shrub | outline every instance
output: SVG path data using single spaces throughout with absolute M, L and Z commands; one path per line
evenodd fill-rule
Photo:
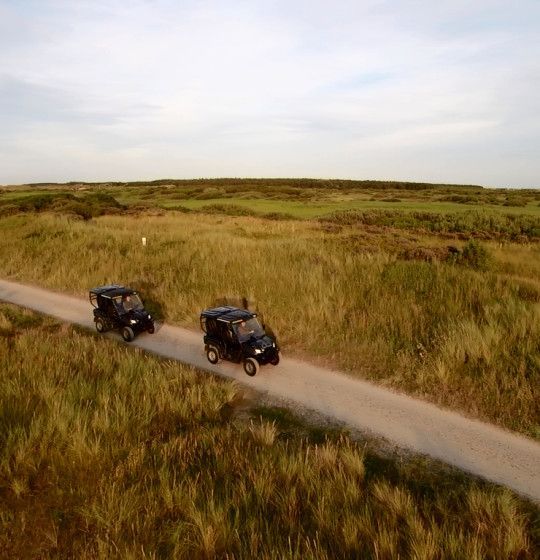
M 489 268 L 491 261 L 491 256 L 486 247 L 476 240 L 469 240 L 464 248 L 458 260 L 459 263 L 474 269 L 484 271 Z
M 518 241 L 530 239 L 537 239 L 540 235 L 540 220 L 535 216 L 507 214 L 503 214 L 496 212 L 482 212 L 474 210 L 463 212 L 445 213 L 393 210 L 349 210 L 336 212 L 318 219 L 322 223 L 330 223 L 357 227 L 362 226 L 371 226 L 388 227 L 418 231 L 426 231 L 440 235 L 455 234 L 465 234 L 469 237 L 486 238 L 504 238 Z
M 255 216 L 258 214 L 250 209 L 239 205 L 233 204 L 221 204 L 217 203 L 213 204 L 207 205 L 201 208 L 199 212 L 210 214 L 222 214 L 232 216 Z
M 199 193 L 192 197 L 201 200 L 208 200 L 213 199 L 222 198 L 226 191 L 222 188 L 208 187 L 203 190 Z
M 69 214 L 79 216 L 86 220 L 106 214 L 115 214 L 125 209 L 115 198 L 108 194 L 100 192 L 86 194 L 83 196 L 78 196 L 68 193 L 39 193 L 0 202 L 0 216 L 12 215 L 18 213 L 41 212 L 51 212 L 63 214 Z
M 261 216 L 262 217 L 269 220 L 293 220 L 296 218 L 292 215 L 287 213 L 277 212 L 268 212 L 270 213 L 266 213 Z

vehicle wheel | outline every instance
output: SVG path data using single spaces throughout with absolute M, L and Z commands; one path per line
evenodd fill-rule
M 96 331 L 99 333 L 104 333 L 106 329 L 104 321 L 100 318 L 97 318 L 95 322 Z
M 255 359 L 250 357 L 244 360 L 243 366 L 245 373 L 249 376 L 255 376 L 259 369 L 259 363 Z
M 123 339 L 127 342 L 131 342 L 134 338 L 135 337 L 134 332 L 130 327 L 124 327 L 121 332 Z
M 155 326 L 153 323 L 151 327 L 147 329 L 147 332 L 150 334 L 154 334 L 155 332 Z
M 206 352 L 207 357 L 208 361 L 212 364 L 216 364 L 219 360 L 219 353 L 216 347 L 212 346 L 209 346 Z
M 273 366 L 277 366 L 279 364 L 280 360 L 280 355 L 277 351 L 275 355 L 275 356 L 270 362 Z

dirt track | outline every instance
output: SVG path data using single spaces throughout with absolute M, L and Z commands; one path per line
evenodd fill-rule
M 401 447 L 430 456 L 492 481 L 508 487 L 540 503 L 540 443 L 478 421 L 472 420 L 422 401 L 378 387 L 370 383 L 349 377 L 338 372 L 317 367 L 308 363 L 286 358 L 277 367 L 267 366 L 254 378 L 247 377 L 239 365 L 221 362 L 215 366 L 209 364 L 204 354 L 201 334 L 181 328 L 166 325 L 153 335 L 142 334 L 132 344 L 165 357 L 175 359 L 236 380 L 262 393 L 293 402 L 341 421 L 352 427 L 386 439 Z M 33 287 L 0 280 L 0 300 L 21 305 L 66 321 L 94 329 L 91 308 L 88 301 Z

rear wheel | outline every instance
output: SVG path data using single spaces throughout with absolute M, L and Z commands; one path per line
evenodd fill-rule
M 134 332 L 131 328 L 126 326 L 122 329 L 121 333 L 123 338 L 126 342 L 131 342 L 134 338 L 135 337 Z
M 210 345 L 207 349 L 206 354 L 208 361 L 212 364 L 216 364 L 219 360 L 219 353 L 216 347 Z
M 248 376 L 255 376 L 257 373 L 259 369 L 259 363 L 255 359 L 250 357 L 250 358 L 245 359 L 243 363 L 243 367 L 245 372 Z
M 97 318 L 95 322 L 95 326 L 98 333 L 104 333 L 106 329 L 104 321 L 100 318 Z

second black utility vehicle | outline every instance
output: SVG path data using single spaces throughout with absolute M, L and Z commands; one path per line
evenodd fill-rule
M 126 342 L 132 341 L 136 335 L 145 331 L 153 334 L 155 330 L 154 322 L 151 316 L 145 309 L 141 299 L 136 291 L 120 285 L 107 285 L 91 289 L 89 293 L 90 301 L 94 308 L 93 313 L 96 330 L 101 333 L 115 329 L 120 331 L 122 336 Z
M 237 362 L 242 362 L 245 373 L 250 376 L 254 376 L 258 371 L 260 365 L 268 364 L 277 365 L 280 359 L 279 348 L 275 339 L 266 333 L 264 327 L 259 321 L 256 314 L 247 310 L 229 306 L 205 309 L 201 314 L 200 319 L 201 327 L 204 332 L 204 341 L 206 354 L 209 362 L 215 364 L 221 359 Z

